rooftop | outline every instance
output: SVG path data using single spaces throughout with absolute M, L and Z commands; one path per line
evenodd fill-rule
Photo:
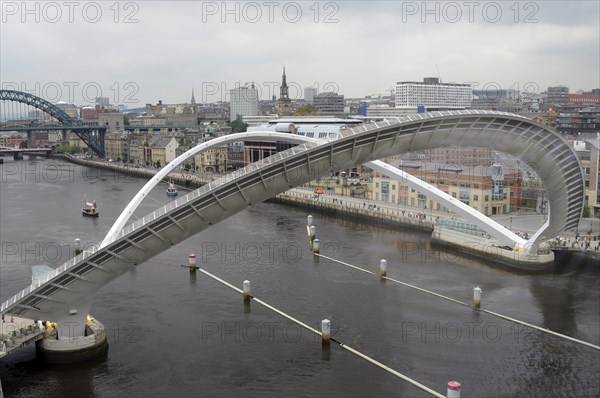
M 270 120 L 269 124 L 285 123 L 300 124 L 341 124 L 345 125 L 350 124 L 361 124 L 363 121 L 356 119 L 350 119 L 331 117 L 308 117 L 296 116 L 292 117 Z

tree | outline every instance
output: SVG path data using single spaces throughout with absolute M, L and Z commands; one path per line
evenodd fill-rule
M 318 116 L 318 112 L 313 104 L 307 104 L 300 106 L 296 111 L 295 116 Z
M 237 133 L 242 132 L 246 132 L 247 130 L 248 124 L 242 122 L 237 120 L 234 121 L 230 123 L 230 127 L 232 128 L 232 132 Z
M 130 124 L 130 121 L 129 116 L 130 115 L 124 114 L 123 118 L 124 120 L 123 122 L 126 126 Z
M 590 218 L 591 216 L 591 211 L 589 205 L 585 204 L 583 208 L 582 218 Z

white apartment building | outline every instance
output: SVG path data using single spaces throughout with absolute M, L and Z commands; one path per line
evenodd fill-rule
M 230 121 L 235 121 L 239 115 L 242 116 L 255 116 L 259 115 L 259 95 L 258 91 L 253 84 L 249 87 L 245 86 L 236 88 L 230 90 Z
M 305 88 L 304 89 L 304 99 L 306 103 L 313 103 L 314 101 L 314 97 L 319 94 L 318 91 L 318 89 L 314 87 L 307 87 Z
M 445 83 L 440 83 L 438 78 L 424 78 L 424 82 L 412 82 L 408 81 L 402 82 L 397 82 L 395 94 L 395 107 L 413 107 L 424 106 L 426 110 L 447 109 L 461 109 L 470 108 L 473 100 L 473 95 L 471 85 L 467 84 Z

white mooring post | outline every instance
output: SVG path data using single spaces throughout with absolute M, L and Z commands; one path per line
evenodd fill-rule
M 460 398 L 460 393 L 461 385 L 459 382 L 455 381 L 449 381 L 447 384 L 447 398 Z
M 473 289 L 473 299 L 474 307 L 477 309 L 479 309 L 481 305 L 481 301 L 482 289 L 478 286 L 474 288 Z
M 243 283 L 243 296 L 245 301 L 249 301 L 251 297 L 250 285 L 250 281 L 248 280 L 244 280 Z
M 75 255 L 79 255 L 82 251 L 81 246 L 81 242 L 79 238 L 76 238 L 74 242 L 74 251 Z
M 307 226 L 309 227 L 313 225 L 313 217 L 312 215 L 308 215 L 307 218 Z
M 385 277 L 387 272 L 387 262 L 385 259 L 381 259 L 380 262 L 380 275 L 381 277 Z
M 314 240 L 316 235 L 316 227 L 313 225 L 312 224 L 309 228 L 309 236 L 310 240 Z
M 314 254 L 319 254 L 320 250 L 320 243 L 319 239 L 314 239 L 312 245 L 312 250 Z
M 196 268 L 197 262 L 197 258 L 195 253 L 191 252 L 188 256 L 188 264 L 189 268 L 195 270 Z
M 330 320 L 326 319 L 323 319 L 321 323 L 322 341 L 324 343 L 329 343 L 330 339 L 330 331 L 331 333 L 330 324 Z

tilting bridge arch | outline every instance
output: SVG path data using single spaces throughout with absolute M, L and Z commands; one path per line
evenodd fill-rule
M 583 207 L 584 180 L 581 168 L 574 151 L 559 134 L 524 117 L 506 113 L 487 111 L 448 111 L 416 115 L 353 128 L 343 131 L 339 139 L 327 142 L 302 144 L 229 174 L 169 203 L 112 235 L 100 245 L 86 251 L 58 268 L 45 284 L 38 286 L 31 286 L 3 304 L 1 311 L 32 318 L 52 319 L 61 322 L 80 321 L 83 326 L 95 291 L 134 266 L 220 221 L 254 204 L 261 202 L 289 189 L 333 172 L 399 153 L 452 145 L 485 147 L 510 154 L 534 167 L 548 191 L 551 213 L 544 236 L 552 237 L 564 230 L 577 228 Z M 76 337 L 83 331 L 73 331 Z M 79 309 L 73 317 L 73 308 Z
M 11 101 L 20 103 L 34 107 L 51 116 L 67 130 L 71 130 L 79 137 L 100 157 L 104 157 L 104 138 L 105 128 L 94 126 L 85 126 L 78 120 L 73 118 L 61 109 L 48 101 L 29 93 L 12 90 L 0 90 L 0 101 Z

